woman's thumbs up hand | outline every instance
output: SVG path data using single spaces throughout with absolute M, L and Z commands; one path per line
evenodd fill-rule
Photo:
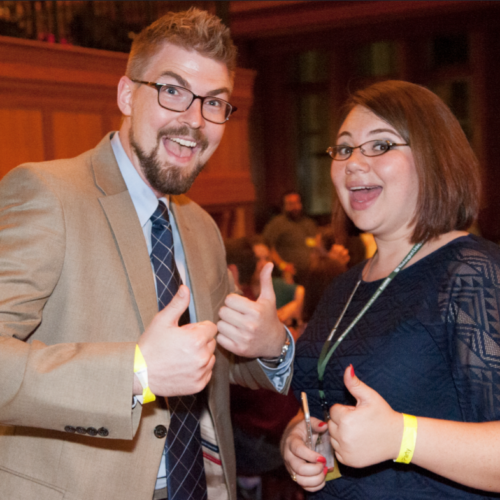
M 395 412 L 385 400 L 374 390 L 361 381 L 355 374 L 354 369 L 351 364 L 345 371 L 344 376 L 345 386 L 357 401 L 356 407 L 336 404 L 330 408 L 329 432 L 338 460 L 345 465 L 358 468 L 373 465 L 386 460 L 394 459 L 398 456 L 403 432 L 403 417 L 401 413 Z

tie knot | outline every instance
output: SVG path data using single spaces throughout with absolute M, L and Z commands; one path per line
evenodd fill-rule
M 153 226 L 164 228 L 168 228 L 170 224 L 169 217 L 169 213 L 168 209 L 162 201 L 158 201 L 158 206 L 155 211 L 150 218 L 152 222 Z

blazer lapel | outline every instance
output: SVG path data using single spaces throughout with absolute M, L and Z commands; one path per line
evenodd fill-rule
M 97 187 L 104 193 L 99 200 L 114 235 L 138 310 L 144 330 L 149 324 L 158 310 L 154 280 L 144 235 L 134 206 L 120 171 L 112 150 L 109 136 L 106 136 L 96 148 L 91 161 Z
M 199 257 L 200 253 L 199 241 L 200 235 L 194 234 L 190 227 L 189 220 L 182 206 L 188 199 L 185 197 L 176 197 L 172 196 L 170 205 L 176 221 L 183 247 L 185 255 L 197 318 L 197 321 L 209 320 L 213 322 L 213 310 L 209 287 L 201 261 Z

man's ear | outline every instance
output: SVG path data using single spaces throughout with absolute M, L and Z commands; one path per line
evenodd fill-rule
M 135 84 L 126 76 L 122 76 L 119 82 L 117 92 L 117 103 L 120 110 L 124 116 L 130 116 L 132 112 L 133 87 Z

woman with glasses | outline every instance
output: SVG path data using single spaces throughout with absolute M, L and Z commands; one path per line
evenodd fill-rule
M 500 415 L 500 250 L 493 244 L 465 232 L 477 215 L 480 192 L 479 165 L 457 120 L 439 97 L 422 87 L 407 82 L 389 81 L 375 84 L 354 94 L 346 104 L 334 145 L 328 151 L 332 158 L 331 176 L 337 192 L 336 222 L 347 216 L 360 230 L 373 233 L 377 244 L 377 254 L 336 279 L 324 295 L 303 336 L 297 341 L 293 389 L 298 397 L 303 390 L 308 396 L 313 430 L 333 445 L 342 477 L 330 480 L 323 455 L 308 448 L 306 426 L 300 413 L 289 425 L 282 442 L 282 451 L 289 473 L 316 499 L 457 499 L 500 498 L 492 491 L 500 491 Z

